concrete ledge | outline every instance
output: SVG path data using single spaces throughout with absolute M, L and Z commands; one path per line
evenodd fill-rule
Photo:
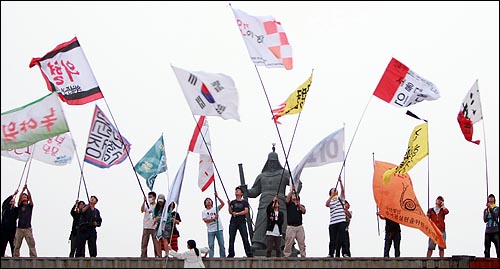
M 476 258 L 473 256 L 454 256 L 445 258 L 356 258 L 317 258 L 313 257 L 309 258 L 267 258 L 263 257 L 245 258 L 205 258 L 204 263 L 207 268 L 469 268 L 472 261 L 478 261 L 485 267 L 490 264 L 498 269 L 498 259 L 492 259 Z M 42 257 L 34 258 L 1 258 L 1 268 L 183 268 L 183 260 L 174 259 L 148 258 L 146 259 L 126 257 L 68 258 L 52 257 Z

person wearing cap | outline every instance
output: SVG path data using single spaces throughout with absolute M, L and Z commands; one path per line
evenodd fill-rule
M 495 205 L 496 199 L 494 194 L 488 194 L 488 201 L 484 210 L 483 215 L 483 219 L 486 224 L 484 243 L 484 248 L 485 248 L 484 252 L 485 258 L 490 258 L 490 254 L 491 244 L 493 242 L 496 249 L 497 260 L 500 256 L 500 252 L 499 251 L 500 247 L 499 236 L 499 207 Z
M 445 220 L 445 216 L 449 213 L 449 210 L 445 207 L 444 203 L 444 199 L 441 195 L 436 198 L 436 203 L 435 207 L 431 208 L 427 211 L 427 215 L 430 220 L 435 223 L 438 228 L 442 233 L 444 242 L 446 242 Z M 433 252 L 436 248 L 436 244 L 430 237 L 428 243 L 427 257 L 431 257 Z M 439 257 L 444 257 L 444 248 L 439 246 Z
M 188 250 L 182 253 L 180 253 L 172 249 L 169 250 L 169 255 L 173 256 L 175 258 L 179 259 L 184 260 L 184 268 L 205 268 L 205 266 L 202 260 L 200 253 L 203 253 L 205 258 L 209 251 L 209 247 L 203 247 L 198 249 L 196 246 L 196 242 L 193 240 L 188 240 L 187 242 L 187 246 Z

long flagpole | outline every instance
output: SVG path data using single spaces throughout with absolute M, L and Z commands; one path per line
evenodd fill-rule
M 378 214 L 379 212 L 377 204 L 376 206 L 377 220 L 378 236 L 380 236 L 380 227 Z M 374 152 L 372 152 L 372 157 L 373 167 L 375 170 L 375 161 Z
M 484 114 L 482 114 L 481 117 L 482 121 L 483 133 L 483 143 L 484 147 L 485 163 L 486 190 L 486 198 L 489 194 L 489 186 L 488 167 L 487 154 L 486 139 L 485 122 L 484 118 Z M 482 103 L 480 99 L 480 93 L 479 95 L 479 103 L 481 107 L 481 114 L 482 112 Z M 477 89 L 479 89 L 478 80 L 476 80 L 477 85 Z

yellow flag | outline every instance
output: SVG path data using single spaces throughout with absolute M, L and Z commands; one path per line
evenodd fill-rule
M 422 124 L 415 127 L 410 137 L 407 150 L 403 160 L 400 165 L 389 170 L 384 173 L 384 184 L 388 184 L 390 180 L 392 174 L 397 174 L 399 175 L 407 173 L 417 163 L 422 159 L 428 155 L 428 123 L 426 122 Z
M 300 113 L 304 106 L 306 97 L 312 82 L 312 73 L 309 78 L 293 92 L 290 95 L 287 100 L 283 103 L 277 108 L 272 110 L 273 114 L 273 118 L 275 122 L 280 123 L 277 122 L 278 118 L 284 115 Z

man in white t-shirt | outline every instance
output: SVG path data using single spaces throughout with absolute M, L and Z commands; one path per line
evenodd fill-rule
M 141 258 L 147 258 L 147 252 L 149 240 L 150 236 L 154 247 L 155 257 L 161 257 L 159 241 L 156 237 L 156 224 L 152 216 L 152 213 L 156 204 L 156 193 L 152 191 L 148 193 L 147 200 L 144 196 L 144 200 L 141 206 L 141 211 L 144 215 L 143 220 L 143 230 L 141 244 Z M 146 205 L 149 204 L 149 207 Z
M 208 197 L 204 200 L 204 205 L 206 209 L 202 211 L 202 220 L 206 223 L 207 227 L 208 242 L 209 248 L 209 256 L 210 258 L 214 257 L 214 243 L 216 237 L 218 242 L 219 248 L 219 253 L 221 258 L 226 258 L 225 252 L 223 232 L 223 227 L 222 223 L 220 219 L 219 211 L 223 208 L 225 204 L 223 200 L 217 196 L 217 192 L 215 192 L 215 196 L 220 203 L 217 207 L 213 207 L 213 200 Z

